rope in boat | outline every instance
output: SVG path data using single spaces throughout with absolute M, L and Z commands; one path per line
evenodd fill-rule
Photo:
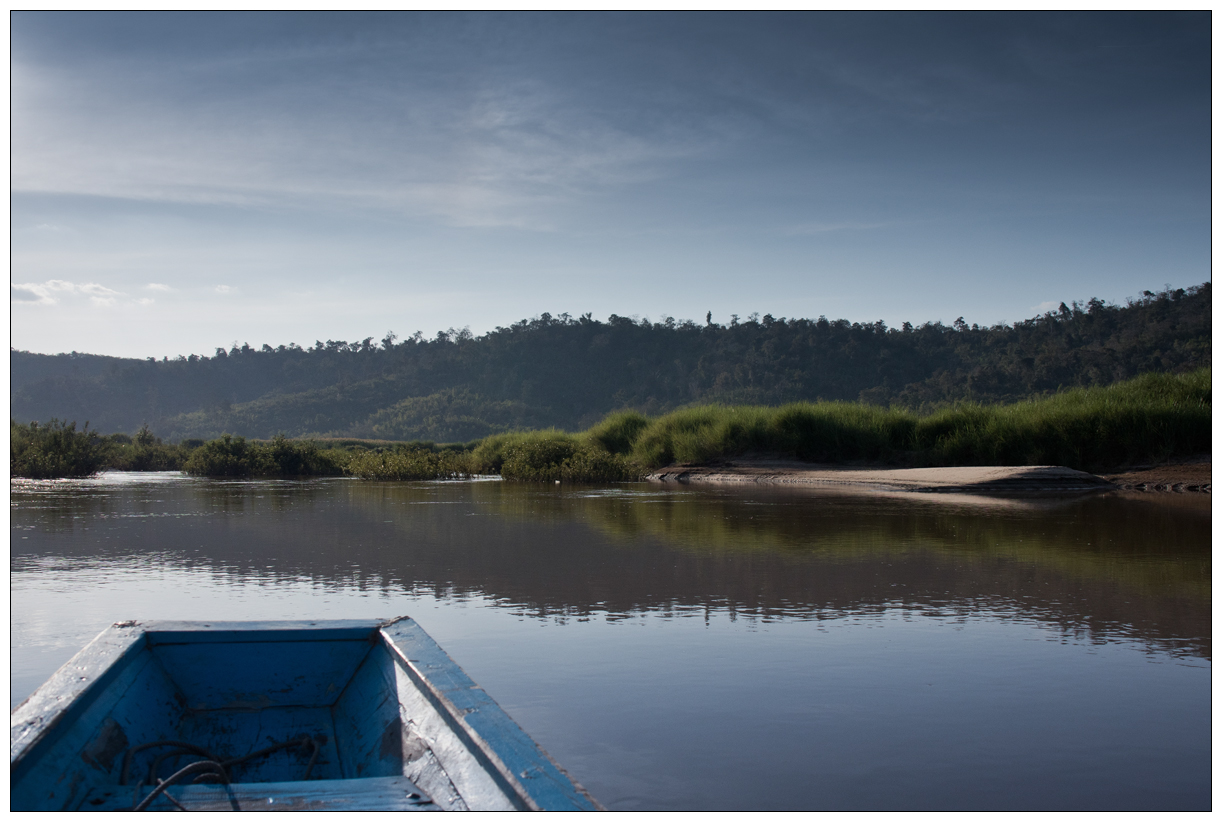
M 203 747 L 177 740 L 159 740 L 132 747 L 125 753 L 119 785 L 126 785 L 134 758 L 138 752 L 159 747 L 170 748 L 150 763 L 147 774 L 136 783 L 133 793 L 133 811 L 145 811 L 161 793 L 182 811 L 188 810 L 168 792 L 168 788 L 197 773 L 192 784 L 212 783 L 231 784 L 230 771 L 233 767 L 280 750 L 298 747 L 312 751 L 302 779 L 308 781 L 321 750 L 320 745 L 307 734 L 232 759 L 222 760 Z M 175 759 L 187 755 L 203 757 L 178 770 L 164 781 L 156 775 L 166 759 Z M 153 784 L 153 790 L 139 801 L 141 788 Z

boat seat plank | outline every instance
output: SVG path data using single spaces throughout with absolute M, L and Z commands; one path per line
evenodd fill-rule
M 168 790 L 178 802 L 191 811 L 427 811 L 441 810 L 410 780 L 402 776 L 263 783 L 240 783 L 229 785 L 182 785 L 173 787 Z M 114 811 L 130 810 L 132 804 L 133 788 L 109 786 L 90 791 L 79 810 Z M 160 795 L 149 807 L 149 811 L 174 811 L 179 809 L 168 799 Z M 147 795 L 149 788 L 143 788 L 142 795 Z

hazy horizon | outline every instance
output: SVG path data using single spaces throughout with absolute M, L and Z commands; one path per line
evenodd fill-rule
M 1073 300 L 1122 301 L 1143 291 L 1211 282 L 1212 21 L 1208 11 L 1167 13 L 148 13 L 14 12 L 11 16 L 11 348 L 42 353 L 77 352 L 159 359 L 237 345 L 288 344 L 468 328 L 477 335 L 544 312 L 684 319 L 729 323 L 731 313 L 886 322 L 1016 322 Z

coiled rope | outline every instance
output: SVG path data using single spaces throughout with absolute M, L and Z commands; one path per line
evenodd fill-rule
M 237 758 L 222 760 L 200 746 L 177 740 L 160 740 L 132 747 L 125 753 L 119 785 L 126 785 L 131 772 L 131 767 L 136 754 L 145 750 L 162 747 L 169 748 L 151 762 L 145 776 L 136 783 L 133 793 L 133 811 L 145 811 L 158 796 L 164 793 L 167 799 L 182 810 L 188 810 L 168 792 L 168 788 L 195 774 L 193 784 L 212 783 L 231 784 L 230 769 L 249 761 L 278 751 L 293 748 L 302 748 L 312 751 L 302 779 L 308 781 L 321 750 L 320 746 L 308 733 L 290 740 L 272 745 Z M 203 758 L 190 763 L 163 780 L 156 775 L 165 761 L 189 755 L 198 756 Z M 141 789 L 147 785 L 155 787 L 140 801 Z

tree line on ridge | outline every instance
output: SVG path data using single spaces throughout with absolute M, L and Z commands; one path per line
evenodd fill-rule
M 1211 283 L 1188 288 L 1149 292 L 1120 306 L 1093 299 L 1015 323 L 989 327 L 931 322 L 916 326 L 751 315 L 725 324 L 678 321 L 545 314 L 476 336 L 465 330 L 357 341 L 318 341 L 309 348 L 294 345 L 218 348 L 213 355 L 141 360 L 78 354 L 43 355 L 11 350 L 11 417 L 17 420 L 88 420 L 94 430 L 135 432 L 143 426 L 165 439 L 215 438 L 223 433 L 268 439 L 276 434 L 461 442 L 524 428 L 586 429 L 615 409 L 631 409 L 653 416 L 696 403 L 777 405 L 793 401 L 840 400 L 924 410 L 961 401 L 1008 402 L 1072 387 L 1103 386 L 1147 372 L 1182 373 L 1211 364 Z

